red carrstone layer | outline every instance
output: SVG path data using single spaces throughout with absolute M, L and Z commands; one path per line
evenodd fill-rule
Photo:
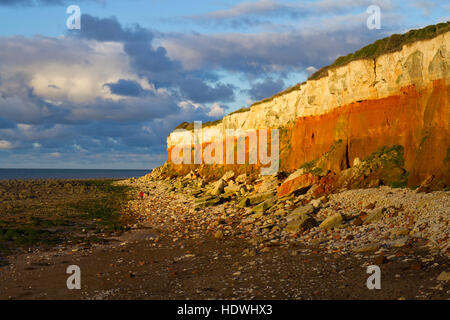
M 413 85 L 401 89 L 399 93 L 385 98 L 362 101 L 339 107 L 323 115 L 297 118 L 295 124 L 280 131 L 280 170 L 290 172 L 298 168 L 305 163 L 319 158 L 328 151 L 335 142 L 341 140 L 347 145 L 346 160 L 330 158 L 330 167 L 335 171 L 346 168 L 357 157 L 363 159 L 383 146 L 400 145 L 404 147 L 405 155 L 405 168 L 410 174 L 409 185 L 417 185 L 431 174 L 450 186 L 450 162 L 445 160 L 450 144 L 450 87 L 446 80 L 436 80 L 426 86 L 417 87 Z M 213 172 L 222 166 L 226 170 L 234 170 L 239 173 L 258 169 L 259 165 L 248 166 L 236 165 L 229 165 L 223 166 L 217 165 L 207 169 Z M 192 165 L 180 165 L 172 167 L 178 174 L 184 174 L 198 166 Z

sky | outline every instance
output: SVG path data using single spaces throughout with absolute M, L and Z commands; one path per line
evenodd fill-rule
M 331 63 L 338 57 L 354 51 L 383 37 L 450 20 L 450 3 L 446 0 L 377 0 L 316 0 L 302 1 L 256 0 L 251 1 L 223 0 L 0 0 L 0 168 L 63 168 L 148 169 L 161 165 L 166 159 L 166 140 L 169 133 L 182 121 L 211 121 L 306 80 L 312 72 Z M 66 23 L 71 15 L 66 9 L 75 4 L 81 9 L 81 29 L 69 30 Z M 366 8 L 376 4 L 380 9 L 381 29 L 368 29 L 367 22 L 370 16 Z

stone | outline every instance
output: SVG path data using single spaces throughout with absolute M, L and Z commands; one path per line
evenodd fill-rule
M 277 197 L 275 196 L 273 196 L 273 197 L 266 200 L 255 207 L 254 207 L 252 211 L 255 212 L 264 212 L 269 209 L 275 205 L 277 201 Z
M 202 188 L 204 188 L 206 185 L 206 181 L 202 179 L 200 179 L 197 183 L 197 187 Z
M 265 176 L 262 178 L 262 182 L 259 184 L 255 185 L 255 189 L 258 193 L 262 193 L 273 192 L 278 186 L 278 179 L 274 176 Z
M 378 221 L 382 219 L 384 215 L 384 213 L 386 209 L 384 208 L 376 208 L 378 209 L 374 209 L 368 212 L 368 217 L 365 219 L 364 224 L 370 224 L 370 223 Z
M 209 199 L 197 202 L 194 203 L 194 208 L 197 209 L 202 209 L 207 207 L 211 207 L 219 204 L 222 200 L 219 198 L 211 198 Z
M 450 272 L 447 272 L 443 271 L 437 278 L 438 281 L 445 281 L 450 282 Z
M 220 180 L 216 182 L 213 189 L 211 193 L 217 196 L 223 193 L 224 193 L 224 189 L 226 185 L 225 181 L 222 179 L 220 179 Z
M 366 205 L 364 209 L 372 210 L 373 209 L 376 207 L 375 203 L 368 203 L 370 204 Z
M 240 208 L 244 208 L 249 206 L 250 204 L 249 198 L 247 197 L 244 198 L 239 202 L 237 206 Z
M 290 221 L 286 227 L 286 231 L 293 233 L 299 232 L 300 231 L 307 230 L 313 228 L 317 225 L 317 221 L 309 215 L 307 214 L 302 214 L 304 215 L 297 216 L 296 219 Z
M 355 226 L 359 226 L 363 225 L 364 222 L 363 221 L 360 217 L 357 217 L 357 218 L 353 220 L 352 224 Z
M 408 245 L 410 239 L 408 237 L 404 237 L 396 240 L 392 242 L 391 243 L 392 246 L 398 248 L 404 247 L 404 246 Z
M 243 175 L 238 175 L 240 176 L 236 177 L 235 182 L 240 184 L 244 184 L 246 182 L 247 178 L 247 174 L 241 174 Z
M 409 235 L 410 231 L 409 229 L 405 228 L 400 228 L 395 230 L 394 229 L 393 234 L 396 236 L 405 236 Z
M 345 222 L 345 220 L 341 213 L 337 213 L 333 215 L 324 220 L 319 226 L 319 228 L 324 229 L 329 229 L 337 227 L 341 225 Z
M 224 236 L 222 231 L 218 230 L 220 231 L 216 231 L 214 235 L 214 238 L 217 239 L 223 239 Z
M 353 162 L 353 167 L 357 167 L 357 166 L 361 165 L 361 161 L 360 158 L 356 157 Z
M 287 222 L 289 223 L 289 222 L 297 219 L 301 216 L 311 214 L 315 213 L 314 212 L 314 207 L 310 204 L 306 204 L 308 205 L 301 206 L 297 208 L 289 214 L 286 218 Z
M 315 208 L 321 207 L 320 206 L 322 202 L 320 199 L 316 199 L 314 200 L 313 200 L 309 203 Z
M 277 196 L 280 198 L 284 197 L 293 193 L 298 193 L 303 194 L 307 192 L 313 185 L 319 181 L 319 178 L 315 175 L 310 173 L 302 175 L 292 179 L 288 178 L 281 186 L 277 188 Z
M 229 185 L 224 188 L 224 192 L 227 193 L 241 193 L 241 191 L 240 191 L 243 186 L 240 186 L 236 184 L 231 184 Z
M 416 271 L 420 271 L 423 267 L 422 263 L 420 261 L 416 261 L 410 264 L 410 269 Z
M 379 250 L 380 249 L 380 245 L 378 244 L 368 244 L 370 245 L 365 245 L 354 249 L 352 250 L 356 253 L 364 253 L 375 252 Z
M 377 256 L 374 260 L 374 264 L 376 265 L 380 265 L 385 264 L 389 262 L 388 258 L 383 255 L 381 255 Z
M 255 205 L 261 203 L 266 200 L 274 196 L 275 194 L 275 192 L 269 192 L 265 193 L 259 193 L 253 196 L 248 197 L 248 204 L 251 205 Z
M 417 190 L 416 188 L 416 193 L 425 193 L 430 191 L 431 186 L 434 179 L 434 177 L 433 175 L 429 175 L 421 184 Z
M 226 182 L 233 178 L 235 174 L 234 171 L 228 171 L 222 176 L 224 177 L 220 178 Z

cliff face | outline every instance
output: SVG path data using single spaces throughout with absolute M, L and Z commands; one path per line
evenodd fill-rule
M 431 39 L 404 45 L 401 51 L 385 54 L 373 59 L 358 60 L 341 67 L 330 69 L 326 77 L 308 81 L 292 91 L 279 95 L 268 101 L 253 105 L 250 110 L 225 116 L 218 124 L 204 128 L 202 140 L 204 146 L 213 141 L 214 133 L 218 131 L 225 135 L 227 129 L 237 130 L 280 129 L 280 171 L 291 172 L 308 162 L 319 159 L 339 141 L 339 152 L 327 158 L 326 169 L 337 173 L 352 166 L 355 158 L 364 159 L 381 147 L 398 145 L 404 148 L 404 167 L 409 173 L 408 185 L 417 185 L 430 175 L 450 186 L 450 31 Z M 167 140 L 169 154 L 168 163 L 172 162 L 170 155 L 173 146 L 192 141 L 193 131 L 171 133 Z M 173 171 L 182 174 L 189 172 L 195 165 L 170 165 Z M 239 172 L 254 170 L 258 166 L 229 166 Z

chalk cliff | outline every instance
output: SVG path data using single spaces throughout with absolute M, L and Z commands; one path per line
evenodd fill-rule
M 405 43 L 399 50 L 382 54 L 373 58 L 353 60 L 341 66 L 329 68 L 324 76 L 313 79 L 264 101 L 254 104 L 248 109 L 225 116 L 222 120 L 203 128 L 202 142 L 204 146 L 213 141 L 215 131 L 220 131 L 225 136 L 226 130 L 280 129 L 280 171 L 289 173 L 312 161 L 319 161 L 326 171 L 338 174 L 352 166 L 356 158 L 363 160 L 384 147 L 401 146 L 404 160 L 402 167 L 407 173 L 407 184 L 411 186 L 418 185 L 429 176 L 450 187 L 450 30 L 431 38 Z M 170 134 L 167 141 L 169 155 L 165 168 L 168 173 L 185 174 L 199 165 L 173 165 L 170 155 L 173 146 L 193 140 L 193 131 L 178 131 Z M 258 166 L 230 166 L 222 170 L 232 169 L 241 172 L 255 170 Z M 218 165 L 211 169 L 201 168 L 210 173 L 223 166 Z

